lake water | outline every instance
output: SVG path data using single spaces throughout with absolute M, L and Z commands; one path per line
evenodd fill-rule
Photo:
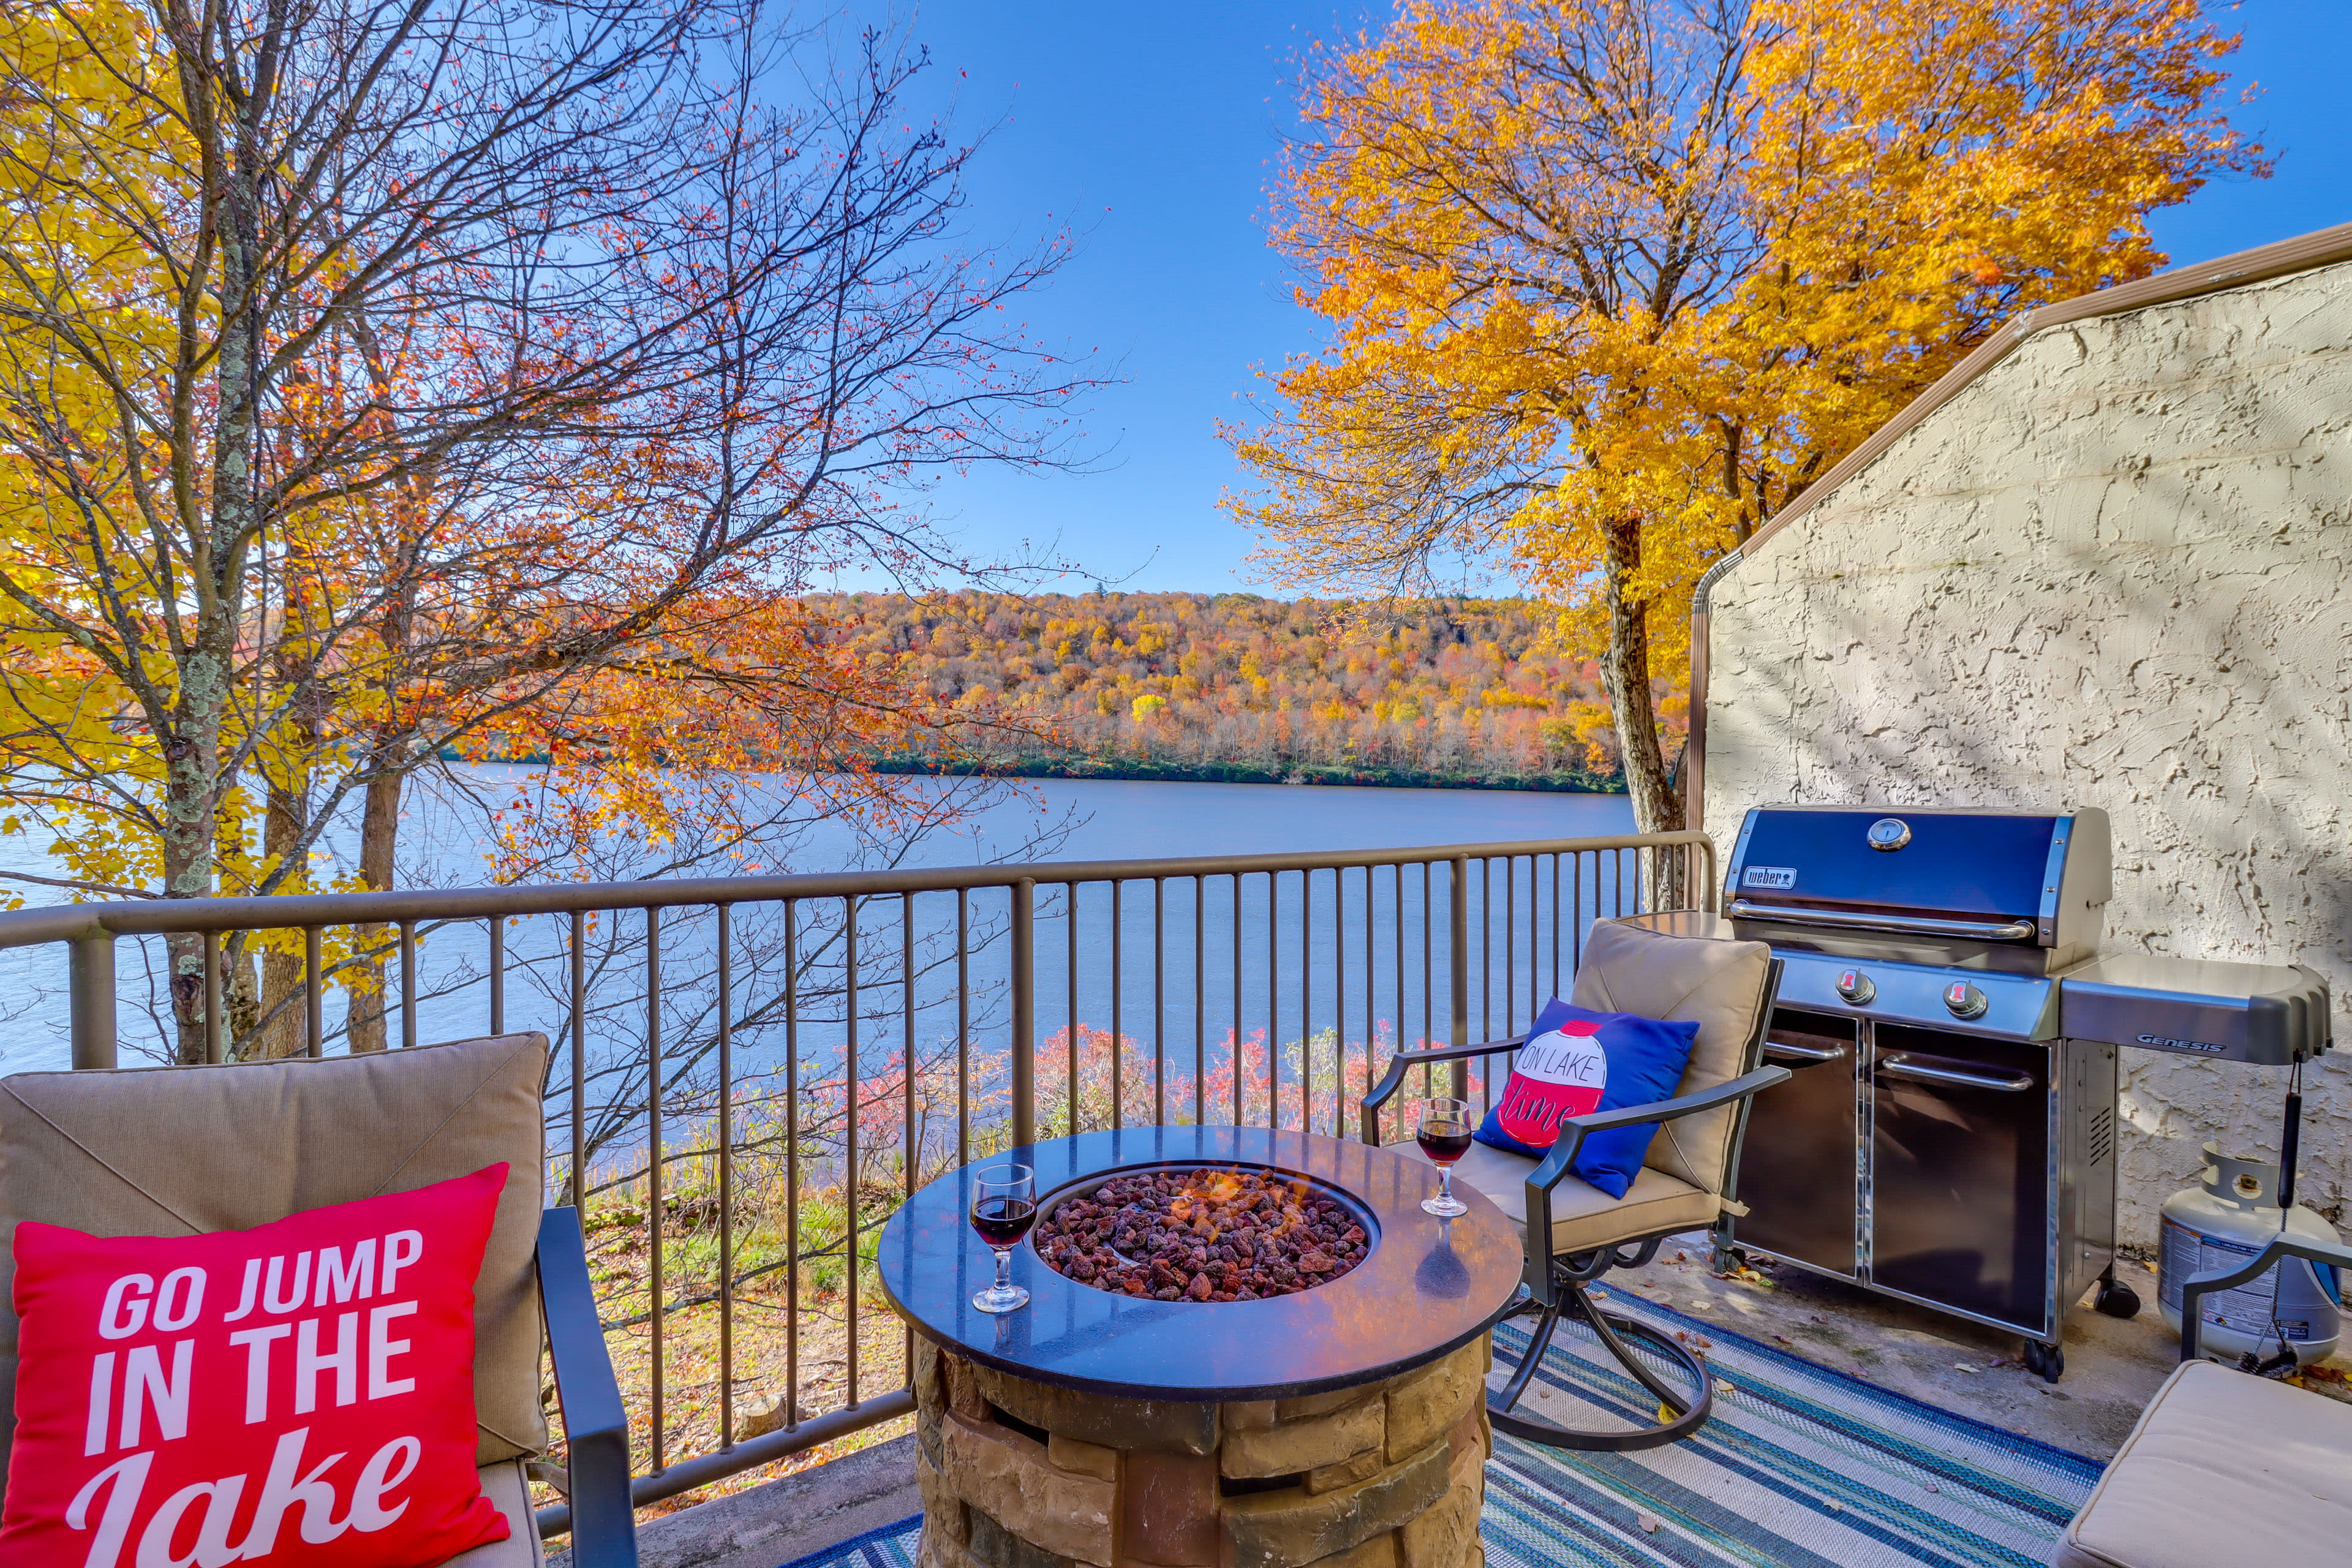
M 1319 874 L 1311 891 L 1295 873 L 1272 889 L 1264 878 L 1202 884 L 1171 883 L 1155 931 L 1148 882 L 1123 890 L 1115 948 L 1107 889 L 1086 889 L 1075 923 L 1059 892 L 1041 892 L 1037 918 L 1038 1037 L 1046 1041 L 1073 1016 L 1150 1042 L 1165 1028 L 1171 1059 L 1207 1069 L 1235 1037 L 1282 1040 L 1337 1026 L 1360 1040 L 1368 1020 L 1376 1037 L 1419 1034 L 1423 1016 L 1444 1011 L 1442 933 L 1432 984 L 1423 984 L 1419 871 L 1406 877 Z M 1024 858 L 1024 847 L 1042 842 L 1055 861 L 1324 851 L 1607 836 L 1632 831 L 1631 806 L 1623 795 L 1095 781 L 1027 781 L 905 848 L 898 865 L 943 866 Z M 804 955 L 843 933 L 819 909 L 802 916 L 797 1024 L 803 1062 L 838 1061 L 846 1016 L 865 1018 L 879 1056 L 912 1042 L 919 1059 L 955 1036 L 951 895 L 926 895 L 906 911 L 892 899 L 857 914 L 861 995 L 854 1009 L 839 1000 L 839 963 Z M 0 993 L 9 1022 L 0 1035 L 0 1072 L 63 1067 L 68 1061 L 61 953 L 0 953 Z M 620 1089 L 643 1034 L 641 916 L 601 924 L 590 1053 Z M 781 1047 L 782 931 L 775 912 L 744 910 L 732 931 L 740 984 L 732 1001 L 739 1065 L 772 1063 Z M 562 1035 L 569 1007 L 564 921 L 542 917 L 509 927 L 509 1025 Z M 419 1037 L 428 1040 L 478 1032 L 484 1023 L 478 929 L 428 937 L 423 945 Z M 712 996 L 691 977 L 709 968 L 709 917 L 673 916 L 661 931 L 664 983 L 686 988 L 664 1000 L 666 1049 L 711 1031 Z M 1003 895 L 974 895 L 971 900 L 972 1047 L 984 1051 L 1006 1037 Z M 161 1043 L 160 943 L 122 943 L 118 951 L 125 1066 Z M 833 870 L 862 859 L 855 836 L 819 823 L 794 846 L 791 870 Z M 446 826 L 433 881 L 447 887 L 478 879 L 479 844 Z M 1300 983 L 1337 970 L 1353 974 L 1349 996 L 1318 1000 Z M 1570 894 L 1586 920 L 1612 897 L 1599 884 Z M 1509 979 L 1517 1012 L 1543 977 L 1527 952 L 1528 983 Z M 968 782 L 913 781 L 926 792 L 971 789 Z M 0 851 L 18 866 L 38 858 L 21 842 Z M 330 993 L 329 1027 L 341 1023 L 341 996 Z M 1442 912 L 1445 893 L 1441 871 L 1431 894 Z M 1484 954 L 1492 983 L 1506 957 Z M 1490 897 L 1513 896 L 1499 872 Z M 1520 900 L 1538 898 L 1531 867 Z M 1369 971 L 1380 990 L 1360 997 Z

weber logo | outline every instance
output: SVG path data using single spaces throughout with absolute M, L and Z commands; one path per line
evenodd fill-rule
M 2142 1033 L 2137 1037 L 2138 1043 L 2153 1047 L 2208 1054 L 2224 1054 L 2227 1048 L 2224 1045 L 2183 1038 L 2159 1037 L 2147 1033 Z
M 1795 868 L 1788 868 L 1757 866 L 1746 868 L 1740 884 L 1745 888 L 1773 889 L 1787 889 L 1793 887 L 1797 874 Z

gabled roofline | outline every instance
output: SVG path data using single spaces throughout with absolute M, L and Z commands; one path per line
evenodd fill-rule
M 2193 265 L 2159 271 L 2144 279 L 2092 292 L 2018 315 L 2009 321 L 1706 572 L 1695 588 L 1691 611 L 1689 728 L 1683 769 L 1686 824 L 1703 826 L 1709 644 L 1709 595 L 1716 583 L 1779 531 L 1809 512 L 1925 419 L 2044 329 L 2210 294 L 2352 259 L 2352 222 Z

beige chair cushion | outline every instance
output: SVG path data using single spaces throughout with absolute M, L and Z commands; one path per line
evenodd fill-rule
M 1657 1169 L 1644 1166 L 1621 1201 L 1570 1174 L 1552 1191 L 1552 1252 L 1556 1255 L 1591 1249 L 1626 1238 L 1672 1229 L 1700 1229 L 1714 1224 L 1722 1205 L 1719 1197 Z M 1527 1218 L 1525 1182 L 1538 1162 L 1475 1142 L 1454 1168 L 1454 1184 L 1477 1191 L 1496 1205 L 1521 1231 L 1524 1247 Z M 1425 1160 L 1416 1144 L 1394 1145 L 1397 1152 Z
M 13 1241 L 18 1221 L 41 1220 L 103 1237 L 184 1235 L 253 1227 L 300 1211 L 426 1185 L 505 1161 L 511 1165 L 478 1285 L 476 1391 L 481 1465 L 542 1451 L 547 1437 L 539 1398 L 541 1333 L 533 1253 L 544 1194 L 541 1098 L 547 1041 L 529 1033 L 363 1056 L 205 1067 L 19 1074 L 0 1080 L 0 1475 L 12 1435 L 17 1321 L 13 1310 Z
M 2060 1542 L 2053 1568 L 2216 1568 L 2226 1563 L 2285 1568 L 2352 1562 L 2352 1405 L 2200 1361 L 2181 1365 L 2158 1391 Z
M 1738 1077 L 1754 1027 L 1771 955 L 1766 943 L 1675 935 L 1605 920 L 1594 923 L 1587 938 L 1570 1001 L 1580 1007 L 1700 1025 L 1678 1093 L 1687 1095 Z M 1661 1125 L 1645 1157 L 1648 1167 L 1709 1193 L 1723 1190 L 1736 1108 L 1727 1107 Z
M 446 1561 L 441 1568 L 541 1568 L 544 1560 L 521 1461 L 509 1460 L 479 1468 L 482 1489 L 506 1517 L 512 1532 L 507 1541 L 478 1547 Z

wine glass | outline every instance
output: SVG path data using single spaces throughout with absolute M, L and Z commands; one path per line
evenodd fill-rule
M 1416 1101 L 1415 1139 L 1423 1154 L 1441 1171 L 1442 1185 L 1440 1194 L 1423 1201 L 1421 1206 L 1428 1214 L 1448 1219 L 1468 1214 L 1468 1206 L 1454 1195 L 1451 1184 L 1452 1166 L 1466 1152 L 1473 1140 L 1469 1106 L 1465 1100 L 1445 1097 L 1432 1097 Z
M 1031 1293 L 1009 1281 L 1009 1261 L 1012 1249 L 1030 1229 L 1035 1219 L 1034 1171 L 1027 1165 L 1007 1163 L 984 1167 L 974 1173 L 971 1218 L 974 1230 L 993 1251 L 997 1264 L 994 1284 L 972 1297 L 973 1307 L 985 1313 L 997 1314 L 1013 1311 L 1028 1303 Z

